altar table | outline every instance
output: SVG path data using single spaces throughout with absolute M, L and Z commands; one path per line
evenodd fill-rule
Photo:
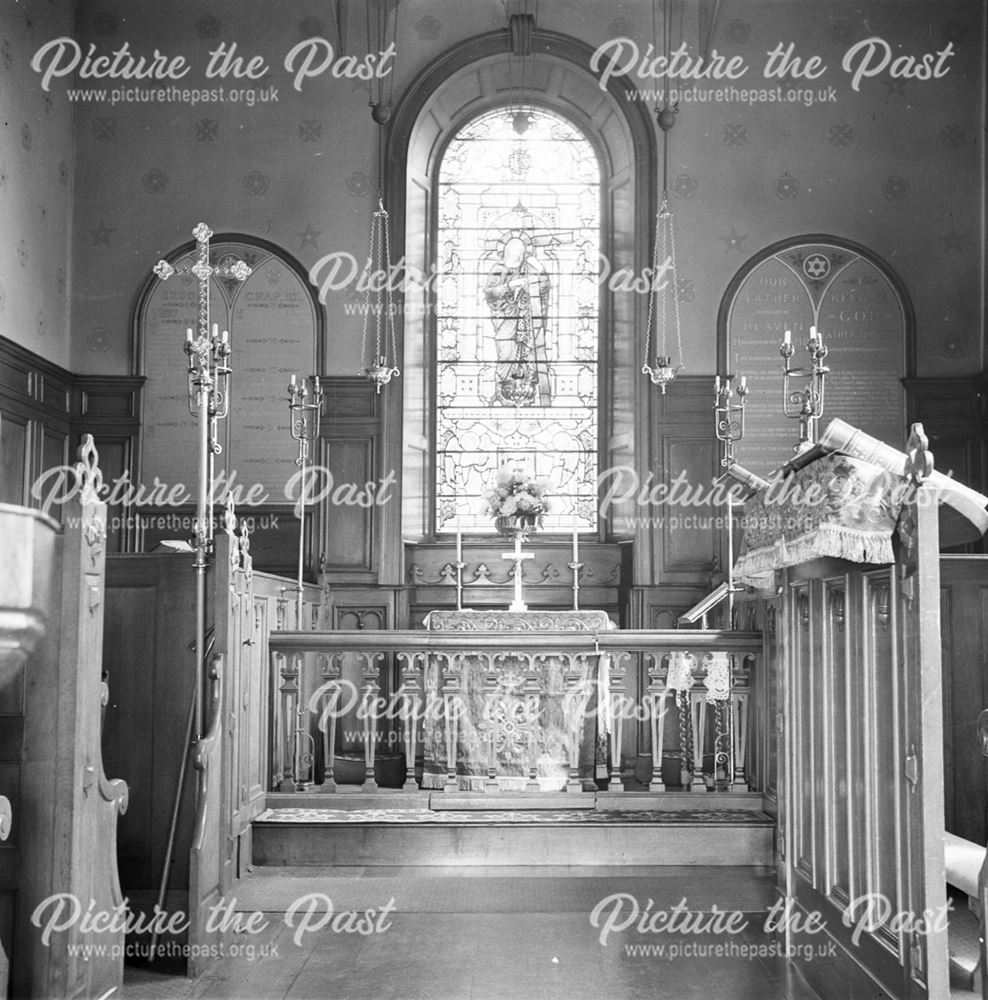
M 468 654 L 434 653 L 427 660 L 424 679 L 423 788 L 475 791 L 551 791 L 592 787 L 599 706 L 607 670 L 589 635 L 586 652 L 554 652 L 543 643 L 533 642 L 533 652 L 475 649 Z M 525 612 L 464 610 L 431 612 L 424 621 L 427 629 L 434 632 L 599 632 L 616 628 L 603 611 L 535 611 Z

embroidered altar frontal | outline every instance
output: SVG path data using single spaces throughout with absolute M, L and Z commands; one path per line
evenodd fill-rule
M 601 655 L 595 652 L 592 634 L 588 635 L 586 651 L 552 651 L 550 637 L 534 638 L 531 652 L 517 649 L 463 654 L 439 652 L 429 656 L 424 675 L 425 713 L 423 732 L 423 788 L 452 788 L 469 791 L 551 791 L 592 786 L 600 688 Z M 505 611 L 432 611 L 424 621 L 429 631 L 512 632 L 598 632 L 615 628 L 602 611 L 509 612 Z

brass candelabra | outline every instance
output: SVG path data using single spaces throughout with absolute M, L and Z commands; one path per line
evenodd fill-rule
M 743 439 L 745 430 L 745 400 L 748 393 L 747 380 L 744 376 L 739 377 L 736 388 L 732 376 L 721 378 L 718 374 L 714 385 L 715 433 L 723 448 L 720 466 L 729 472 L 736 466 L 735 445 Z M 734 595 L 739 588 L 735 586 L 733 574 L 734 550 L 734 501 L 729 490 L 725 502 L 726 509 L 728 557 L 727 562 L 727 628 L 733 628 Z
M 824 411 L 826 377 L 831 370 L 823 364 L 829 349 L 823 345 L 822 338 L 815 326 L 811 326 L 809 338 L 805 345 L 810 358 L 810 366 L 805 368 L 791 368 L 791 359 L 795 353 L 790 330 L 786 330 L 779 348 L 780 355 L 784 359 L 783 382 L 783 409 L 786 417 L 799 420 L 799 440 L 793 451 L 798 453 L 804 451 L 816 442 L 818 423 Z M 803 388 L 799 388 L 797 380 L 804 382 Z
M 307 471 L 310 465 L 310 448 L 319 437 L 324 393 L 317 376 L 311 376 L 310 380 L 303 379 L 299 382 L 293 373 L 288 388 L 291 436 L 298 444 L 298 453 L 295 462 L 299 469 L 299 495 L 297 507 L 299 522 L 299 535 L 296 596 L 297 628 L 302 630 L 304 556 L 305 546 L 305 515 L 309 486 Z

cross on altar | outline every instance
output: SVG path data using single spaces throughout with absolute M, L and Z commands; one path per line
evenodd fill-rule
M 514 539 L 514 551 L 510 553 L 502 553 L 501 559 L 513 561 L 515 565 L 514 572 L 514 600 L 509 607 L 510 612 L 527 612 L 527 606 L 522 599 L 522 564 L 524 560 L 534 558 L 534 553 L 522 553 L 521 548 L 522 534 L 517 532 Z
M 193 231 L 197 246 L 196 262 L 190 266 L 175 267 L 166 260 L 159 260 L 152 271 L 160 280 L 166 280 L 176 274 L 192 273 L 198 280 L 198 332 L 200 340 L 209 337 L 209 281 L 212 276 L 232 277 L 241 282 L 245 281 L 252 272 L 252 268 L 241 259 L 219 265 L 211 265 L 209 261 L 209 242 L 213 233 L 205 223 L 199 222 Z

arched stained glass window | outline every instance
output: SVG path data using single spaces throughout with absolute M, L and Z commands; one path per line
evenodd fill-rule
M 435 404 L 436 531 L 494 531 L 491 519 L 484 514 L 483 496 L 503 463 L 548 482 L 551 509 L 544 522 L 545 531 L 597 530 L 597 504 L 599 345 L 598 322 L 601 174 L 594 147 L 570 121 L 549 111 L 515 106 L 485 113 L 461 128 L 450 142 L 441 163 L 438 181 Z

